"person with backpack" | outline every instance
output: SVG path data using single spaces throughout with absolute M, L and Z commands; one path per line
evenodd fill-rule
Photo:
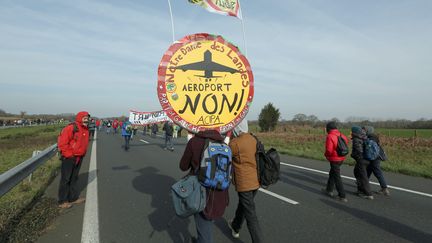
M 85 111 L 80 111 L 76 116 L 75 122 L 70 124 L 63 129 L 58 138 L 58 148 L 61 155 L 61 175 L 58 196 L 58 203 L 60 208 L 65 209 L 72 207 L 72 205 L 84 202 L 86 198 L 79 198 L 80 191 L 77 187 L 78 176 L 82 161 L 87 151 L 89 140 L 89 133 L 88 129 L 89 117 L 89 113 Z
M 378 193 L 388 196 L 390 195 L 383 173 L 380 166 L 382 159 L 379 155 L 375 160 L 373 160 L 369 161 L 369 165 L 367 167 L 367 175 L 369 179 L 372 173 L 374 174 L 374 175 L 377 179 L 380 185 L 381 189 Z M 374 127 L 370 126 L 364 126 L 362 129 L 365 131 L 367 138 L 375 142 L 378 146 L 381 151 L 382 149 L 379 138 L 374 132 Z
M 356 179 L 357 189 L 357 195 L 361 197 L 366 199 L 373 200 L 374 198 L 372 195 L 366 169 L 369 163 L 369 161 L 364 158 L 364 143 L 366 139 L 366 135 L 360 126 L 352 126 L 351 130 L 352 144 L 352 149 L 351 156 L 356 162 L 354 169 L 354 175 Z
M 327 196 L 333 197 L 333 190 L 335 186 L 338 193 L 338 199 L 342 202 L 347 202 L 346 195 L 343 185 L 340 173 L 340 168 L 344 161 L 345 161 L 345 157 L 348 153 L 348 141 L 347 137 L 338 130 L 335 122 L 331 121 L 326 124 L 326 128 L 327 134 L 325 146 L 325 151 L 324 155 L 330 164 L 329 178 L 328 179 L 326 188 L 321 189 Z
M 129 149 L 129 145 L 132 134 L 132 125 L 130 121 L 126 118 L 124 122 L 122 124 L 121 131 L 125 141 L 124 148 L 125 151 L 128 151 Z
M 257 140 L 248 131 L 248 125 L 246 120 L 243 120 L 233 131 L 234 138 L 231 141 L 229 145 L 232 151 L 233 163 L 233 183 L 237 192 L 239 200 L 238 203 L 234 218 L 227 223 L 232 232 L 232 236 L 236 239 L 240 237 L 239 232 L 245 219 L 253 243 L 258 243 L 263 241 L 263 236 L 256 213 L 254 199 L 260 187 L 257 171 L 256 150 L 257 152 Z
M 212 230 L 213 226 L 213 220 L 222 217 L 229 202 L 229 197 L 228 190 L 221 190 L 206 188 L 206 205 L 203 211 L 195 214 L 194 215 L 197 233 L 197 243 L 209 243 L 213 242 Z M 207 130 L 205 131 L 201 131 L 196 134 L 188 142 L 185 150 L 180 161 L 180 168 L 183 172 L 189 170 L 189 174 L 198 176 L 202 157 L 206 148 L 206 141 L 210 140 L 222 144 L 224 139 L 217 130 Z

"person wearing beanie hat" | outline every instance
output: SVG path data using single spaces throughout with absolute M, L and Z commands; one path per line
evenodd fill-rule
M 359 126 L 352 126 L 351 130 L 352 146 L 352 151 L 351 156 L 356 162 L 354 169 L 354 175 L 356 179 L 357 189 L 357 195 L 366 199 L 372 200 L 373 198 L 370 187 L 369 181 L 367 175 L 367 169 L 366 169 L 369 164 L 368 160 L 364 159 L 363 152 L 364 141 L 366 137 L 364 130 Z
M 327 196 L 333 197 L 333 190 L 335 186 L 338 193 L 338 199 L 343 202 L 347 202 L 346 196 L 341 177 L 340 172 L 340 167 L 343 163 L 345 159 L 345 156 L 340 156 L 337 151 L 338 143 L 338 136 L 342 137 L 346 144 L 348 144 L 348 138 L 339 131 L 338 130 L 335 122 L 331 121 L 326 126 L 327 134 L 325 146 L 325 151 L 324 155 L 330 164 L 329 178 L 328 179 L 326 188 L 321 189 Z
M 233 219 L 228 221 L 228 225 L 234 238 L 239 238 L 239 232 L 245 219 L 253 243 L 259 242 L 263 242 L 263 237 L 256 213 L 254 199 L 260 186 L 257 173 L 256 154 L 257 140 L 248 131 L 248 125 L 245 119 L 234 128 L 233 133 L 234 137 L 229 144 L 232 151 L 233 182 L 239 198 L 238 205 Z
M 378 193 L 388 196 L 390 195 L 386 181 L 384 177 L 384 175 L 380 166 L 382 159 L 380 155 L 376 160 L 369 161 L 369 165 L 367 167 L 367 175 L 369 179 L 372 173 L 374 174 L 374 175 L 377 179 L 380 185 L 381 189 Z M 382 154 L 384 150 L 383 150 L 378 136 L 374 132 L 374 128 L 371 126 L 364 126 L 362 129 L 365 131 L 367 138 L 376 142 L 380 148 L 381 152 L 380 154 Z

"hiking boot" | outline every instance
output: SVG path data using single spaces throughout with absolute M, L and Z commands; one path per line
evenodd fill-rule
M 334 196 L 333 192 L 326 191 L 328 190 L 326 188 L 322 188 L 321 191 L 325 194 L 330 197 L 334 197 Z
M 67 202 L 65 202 L 61 204 L 60 203 L 58 207 L 62 209 L 68 209 L 72 207 L 72 204 Z
M 339 197 L 338 195 L 337 199 L 341 202 L 347 203 L 349 201 L 344 197 Z
M 231 220 L 228 222 L 228 226 L 231 230 L 233 238 L 237 239 L 241 236 L 239 236 L 239 232 L 237 232 L 233 229 L 232 224 L 233 220 Z
M 390 193 L 388 189 L 387 188 L 383 188 L 377 193 L 382 194 L 386 196 L 390 196 Z
M 79 204 L 85 202 L 86 199 L 84 198 L 78 198 L 78 199 L 72 202 L 69 203 L 71 204 Z

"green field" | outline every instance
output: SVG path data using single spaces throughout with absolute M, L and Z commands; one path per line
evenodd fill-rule
M 31 182 L 26 179 L 6 194 L 0 198 L 0 242 L 3 242 L 5 236 L 11 235 L 15 235 L 14 231 L 18 230 L 15 224 L 19 223 L 19 218 L 24 215 L 28 207 L 38 198 L 42 195 L 50 179 L 53 178 L 60 165 L 59 159 L 55 156 L 40 167 L 33 173 Z M 0 129 L 0 173 L 4 172 L 24 161 L 32 156 L 33 151 L 38 150 L 43 150 L 55 143 L 61 128 L 60 126 L 36 126 L 34 127 L 28 127 Z M 37 225 L 35 222 L 30 224 Z
M 384 170 L 410 175 L 432 178 L 432 130 L 417 130 L 417 136 L 414 136 L 416 130 L 402 129 L 377 129 L 382 144 L 390 160 L 381 163 Z M 320 129 L 295 126 L 278 126 L 274 132 L 266 133 L 255 133 L 263 142 L 267 148 L 274 147 L 281 153 L 325 161 L 324 152 L 325 136 L 324 129 Z M 350 129 L 341 129 L 341 131 L 349 137 Z M 249 130 L 252 132 L 259 131 L 257 127 L 252 125 Z M 354 159 L 348 158 L 345 163 L 354 164 Z

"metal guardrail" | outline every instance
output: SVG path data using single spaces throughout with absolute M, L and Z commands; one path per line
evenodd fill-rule
M 10 190 L 26 178 L 41 165 L 47 160 L 51 158 L 57 151 L 57 144 L 54 144 L 35 156 L 25 161 L 0 175 L 0 197 L 7 193 Z

